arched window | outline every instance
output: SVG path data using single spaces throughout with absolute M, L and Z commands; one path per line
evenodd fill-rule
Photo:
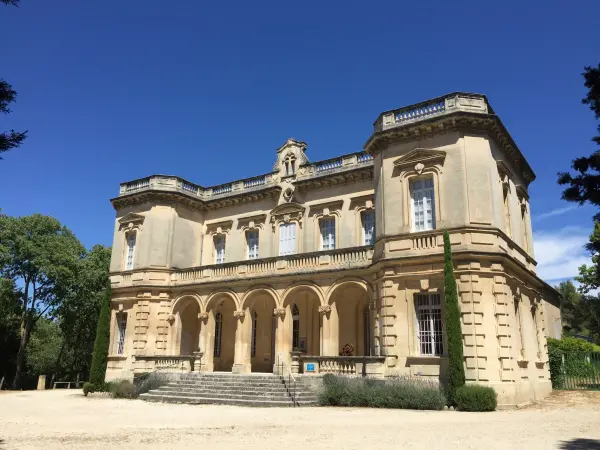
M 295 173 L 295 165 L 296 159 L 294 155 L 290 154 L 285 157 L 284 162 L 286 170 L 286 176 L 294 175 Z
M 256 344 L 257 322 L 257 313 L 255 310 L 252 314 L 252 326 L 251 347 L 251 357 L 255 357 L 256 355 Z
M 299 310 L 296 304 L 294 304 L 292 309 L 293 331 L 293 340 L 292 345 L 293 351 L 299 351 L 299 334 L 300 328 L 299 330 L 300 315 Z
M 216 358 L 220 356 L 221 346 L 222 324 L 222 315 L 219 311 L 215 316 L 215 323 L 214 346 L 214 350 L 213 354 Z

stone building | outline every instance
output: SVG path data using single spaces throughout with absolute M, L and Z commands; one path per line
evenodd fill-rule
M 545 336 L 559 336 L 560 322 L 557 293 L 535 274 L 528 186 L 536 176 L 484 95 L 455 93 L 380 114 L 362 151 L 315 163 L 308 160 L 305 143 L 290 139 L 277 149 L 274 169 L 264 174 L 205 188 L 174 176 L 155 175 L 122 184 L 118 197 L 111 199 L 116 213 L 111 269 L 112 295 L 111 343 L 106 379 L 127 378 L 154 368 L 182 367 L 193 371 L 270 372 L 284 369 L 310 376 L 323 372 L 376 376 L 409 375 L 444 379 L 447 363 L 443 282 L 443 230 L 449 231 L 460 300 L 467 380 L 495 387 L 501 405 L 513 405 L 545 396 L 551 389 Z

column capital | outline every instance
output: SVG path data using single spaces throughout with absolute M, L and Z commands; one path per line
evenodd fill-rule
M 233 312 L 235 319 L 241 319 L 245 317 L 245 312 L 242 310 L 237 310 Z
M 286 312 L 285 308 L 275 308 L 273 312 L 273 315 L 277 317 L 284 317 L 286 313 Z
M 318 308 L 318 312 L 321 314 L 329 314 L 331 311 L 331 306 L 329 305 L 320 305 Z

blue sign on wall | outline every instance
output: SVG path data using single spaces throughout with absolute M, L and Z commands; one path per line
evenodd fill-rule
M 306 366 L 306 371 L 309 372 L 315 372 L 315 364 L 313 363 L 307 363 Z

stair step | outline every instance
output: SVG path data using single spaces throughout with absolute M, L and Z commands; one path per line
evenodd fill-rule
M 195 383 L 179 381 L 181 382 L 171 383 L 170 384 L 181 386 L 190 387 L 199 386 L 217 388 L 225 388 L 230 389 L 242 387 L 250 387 L 254 388 L 267 389 L 283 387 L 286 385 L 280 382 L 278 383 L 228 383 L 204 382 L 193 382 Z
M 173 390 L 154 390 L 150 392 L 152 395 L 169 396 L 194 397 L 206 397 L 220 399 L 227 399 L 256 400 L 260 401 L 262 400 L 291 401 L 291 397 L 286 393 L 277 394 L 263 393 L 259 394 L 210 392 L 185 392 Z M 305 395 L 296 395 L 297 400 L 316 400 L 315 395 Z
M 203 387 L 199 386 L 193 387 L 184 387 L 177 385 L 166 385 L 158 388 L 155 390 L 174 390 L 184 392 L 242 392 L 251 394 L 255 394 L 259 395 L 263 393 L 270 393 L 275 394 L 284 393 L 288 393 L 289 390 L 283 387 L 275 389 L 264 389 L 246 388 L 228 389 L 209 387 Z M 295 392 L 299 393 L 310 392 L 310 391 L 302 389 L 296 389 Z
M 205 396 L 187 397 L 179 395 L 160 395 L 149 393 L 140 395 L 140 398 L 147 401 L 176 403 L 201 404 L 216 404 L 238 406 L 261 407 L 291 407 L 295 405 L 289 399 L 280 401 L 269 400 L 245 399 L 224 399 Z M 298 401 L 297 406 L 316 406 L 316 401 Z

